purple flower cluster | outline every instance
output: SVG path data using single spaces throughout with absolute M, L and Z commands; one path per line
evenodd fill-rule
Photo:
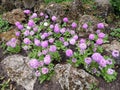
M 27 45 L 26 45 L 22 47 L 24 51 L 25 49 L 25 51 L 30 49 L 29 48 Z
M 112 59 L 108 58 L 106 61 L 106 63 L 110 65 L 113 64 Z
M 29 10 L 24 10 L 23 12 L 28 15 L 29 14 L 32 12 Z
M 41 45 L 40 40 L 39 40 L 35 38 L 34 40 L 34 44 L 37 46 L 40 46 Z
M 103 39 L 99 38 L 96 40 L 96 44 L 100 45 L 103 44 Z
M 50 27 L 52 30 L 54 27 L 54 25 L 51 24 Z
M 31 59 L 29 62 L 29 66 L 32 68 L 36 69 L 43 66 L 44 64 L 44 62 L 43 61 L 39 61 L 36 59 Z
M 115 72 L 114 70 L 109 68 L 107 71 L 108 74 L 111 75 Z
M 15 48 L 17 43 L 17 39 L 15 38 L 13 38 L 7 42 L 6 45 L 11 47 L 14 48 Z
M 54 42 L 54 38 L 50 38 L 49 41 L 49 43 L 53 44 L 52 43 Z
M 23 42 L 28 45 L 31 44 L 31 40 L 28 38 L 24 38 Z
M 118 57 L 120 54 L 118 50 L 113 50 L 112 53 L 113 58 L 114 57 Z
M 52 16 L 52 21 L 56 22 L 55 21 L 57 20 L 57 17 L 56 16 Z
M 98 37 L 101 38 L 105 38 L 105 34 L 101 32 L 101 33 L 98 34 Z
M 73 31 L 72 29 L 70 32 L 71 35 L 74 35 L 75 33 L 74 29 Z
M 86 23 L 84 23 L 82 27 L 83 29 L 87 29 L 88 28 L 88 24 Z
M 35 76 L 39 77 L 41 74 L 38 70 L 35 72 Z
M 73 38 L 73 39 L 78 40 L 78 35 L 74 35 Z
M 18 31 L 16 33 L 15 31 L 15 35 L 18 37 L 19 37 L 21 33 Z
M 77 61 L 76 57 L 75 59 L 74 57 L 72 60 L 73 63 L 76 63 Z
M 43 48 L 47 48 L 48 46 L 48 41 L 43 41 L 42 40 L 41 45 Z
M 19 30 L 23 30 L 24 27 L 23 26 L 20 22 L 15 22 L 15 24 Z
M 50 64 L 51 60 L 51 56 L 50 55 L 46 55 L 44 58 L 44 62 L 46 65 Z
M 34 31 L 30 31 L 30 35 L 32 36 L 36 33 Z
M 55 45 L 51 45 L 49 49 L 50 52 L 56 52 L 57 48 Z
M 94 40 L 95 39 L 95 35 L 94 34 L 90 34 L 89 37 L 90 40 Z
M 34 19 L 32 18 L 37 18 L 37 13 L 33 13 L 31 17 L 29 18 Z
M 34 27 L 33 30 L 35 32 L 39 31 L 38 30 L 38 27 Z
M 64 34 L 66 32 L 66 28 L 61 28 L 60 31 L 61 34 Z
M 71 49 L 67 49 L 66 52 L 66 56 L 71 57 L 73 56 L 73 51 Z
M 33 59 L 29 61 L 30 68 L 31 67 L 37 69 L 39 67 L 39 63 L 37 59 Z
M 107 62 L 104 58 L 100 53 L 95 53 L 92 55 L 92 59 L 97 62 L 100 66 L 105 67 L 106 67 L 107 63 Z
M 30 27 L 34 27 L 35 26 L 35 22 L 33 20 L 29 20 L 28 23 L 29 28 Z
M 68 18 L 66 17 L 64 17 L 63 20 L 63 22 L 67 23 L 68 22 Z
M 77 23 L 74 22 L 71 24 L 72 28 L 76 28 L 77 27 Z
M 98 62 L 102 59 L 103 59 L 102 55 L 99 53 L 93 53 L 92 58 L 94 61 Z
M 43 16 L 44 16 L 44 13 L 42 12 L 38 15 Z
M 48 49 L 44 49 L 44 51 L 43 49 L 41 54 L 46 55 L 48 53 Z
M 87 47 L 86 43 L 80 43 L 79 46 L 81 50 L 85 50 Z
M 69 25 L 67 25 L 69 21 L 67 17 L 64 17 L 62 20 L 62 25 L 58 23 L 57 22 L 57 17 L 53 15 L 51 18 L 46 14 L 42 12 L 38 15 L 37 13 L 31 13 L 31 11 L 29 10 L 24 10 L 24 12 L 29 18 L 28 22 L 26 23 L 24 27 L 20 22 L 16 22 L 15 24 L 20 31 L 18 31 L 15 33 L 17 37 L 22 36 L 23 36 L 22 48 L 25 50 L 31 50 L 33 48 L 35 52 L 33 52 L 31 53 L 31 57 L 34 58 L 29 61 L 29 66 L 36 70 L 35 75 L 36 77 L 46 74 L 50 74 L 51 69 L 53 69 L 52 65 L 54 61 L 53 60 L 57 59 L 56 57 L 58 57 L 59 60 L 61 58 L 55 53 L 60 54 L 62 53 L 60 52 L 64 52 L 66 56 L 69 60 L 67 60 L 77 66 L 78 65 L 82 64 L 86 65 L 85 68 L 89 68 L 90 66 L 90 70 L 94 70 L 95 73 L 101 73 L 98 69 L 98 67 L 100 71 L 106 67 L 106 74 L 113 75 L 115 71 L 112 69 L 111 68 L 113 67 L 108 68 L 107 65 L 110 66 L 111 66 L 114 64 L 112 59 L 104 57 L 99 53 L 99 45 L 103 44 L 106 38 L 106 34 L 102 32 L 102 28 L 103 30 L 105 27 L 103 23 L 98 23 L 97 26 L 96 34 L 90 33 L 88 39 L 81 38 L 76 34 L 75 30 L 77 27 L 78 26 L 76 22 L 73 22 Z M 17 43 L 17 40 L 13 38 L 5 44 L 7 44 L 7 46 L 15 47 Z M 113 50 L 112 55 L 114 58 L 119 56 L 119 51 L 115 50 Z M 87 30 L 89 26 L 87 23 L 85 23 L 80 27 L 84 30 Z M 36 22 L 37 18 L 39 18 L 40 16 L 40 20 Z M 96 64 L 95 67 L 92 67 L 93 64 Z M 76 46 L 78 47 L 73 47 L 73 45 Z M 76 50 L 78 52 L 73 52 Z M 37 25 L 38 23 L 39 25 L 39 26 Z M 54 56 L 55 55 L 56 55 L 55 57 Z M 84 59 L 84 63 L 83 61 Z M 97 64 L 97 68 L 96 66 Z
M 85 62 L 86 64 L 90 64 L 92 61 L 93 60 L 89 57 L 87 57 L 86 59 L 85 57 Z
M 69 42 L 71 45 L 75 45 L 76 41 L 73 37 L 72 40 L 71 38 Z
M 97 26 L 97 28 L 102 29 L 104 29 L 104 24 L 102 23 L 98 23 Z
M 81 40 L 80 38 L 80 43 L 86 43 L 86 40 L 82 38 Z
M 54 28 L 54 32 L 57 33 L 61 32 L 60 31 L 59 25 L 57 24 L 55 24 Z
M 64 46 L 68 46 L 70 44 L 66 41 L 62 44 L 64 44 Z
M 25 30 L 24 32 L 24 36 L 29 36 L 30 35 L 30 31 L 29 30 Z
M 49 69 L 45 67 L 43 67 L 42 70 L 42 74 L 47 74 L 49 71 Z

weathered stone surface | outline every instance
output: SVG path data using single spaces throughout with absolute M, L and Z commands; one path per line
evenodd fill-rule
M 40 84 L 40 80 L 39 82 L 38 78 L 34 86 L 34 90 L 62 90 L 60 84 L 54 79 L 49 80 L 51 81 L 45 81 L 44 83 Z M 53 78 L 54 78 L 54 77 L 53 76 Z
M 89 3 L 84 3 L 83 6 L 83 11 L 85 15 L 91 15 L 97 17 L 99 17 L 99 21 L 105 19 L 106 20 L 107 18 L 107 17 L 111 16 L 111 12 L 113 15 L 113 9 L 110 4 L 109 1 L 110 0 L 98 0 L 92 1 L 94 0 L 89 0 Z M 112 21 L 110 20 L 111 19 L 107 20 L 107 22 L 108 22 Z
M 3 19 L 8 21 L 9 23 L 14 24 L 15 24 L 16 20 L 17 21 L 21 22 L 25 20 L 25 16 L 23 10 L 19 9 L 16 9 L 12 10 L 12 12 L 4 13 L 2 17 L 3 17 Z
M 24 7 L 26 8 L 30 8 L 34 7 L 34 6 L 36 2 L 36 0 L 23 0 Z
M 55 16 L 59 19 L 58 20 L 60 20 L 60 18 L 64 16 L 65 14 L 64 7 L 61 6 L 63 5 L 56 3 L 50 3 L 50 5 L 49 3 L 45 9 L 45 11 L 50 17 Z
M 110 5 L 110 0 L 95 0 L 95 2 L 96 2 L 100 5 Z
M 120 42 L 115 40 L 114 40 L 109 44 L 103 44 L 102 47 L 108 52 L 110 52 L 114 50 L 119 50 L 120 52 Z
M 78 25 L 78 29 L 77 27 L 76 31 L 79 35 L 80 37 L 84 37 L 89 35 L 91 33 L 95 33 L 97 29 L 97 24 L 101 22 L 95 17 L 90 15 L 83 15 L 79 20 Z M 84 23 L 88 24 L 88 28 L 85 30 L 82 28 L 83 24 L 86 24 Z M 104 23 L 105 27 L 108 27 L 108 24 Z
M 78 24 L 78 28 L 77 31 L 80 35 L 81 34 L 81 30 L 82 31 L 89 34 L 90 33 L 94 33 L 96 29 L 96 24 L 97 26 L 98 21 L 94 16 L 88 15 L 83 15 L 80 19 Z M 89 26 L 87 30 L 82 30 L 82 25 L 85 23 L 89 25 Z
M 55 76 L 58 81 L 60 84 L 62 89 L 65 90 L 88 90 L 90 89 L 90 85 L 94 83 L 94 84 L 98 85 L 98 81 L 92 76 L 86 72 L 82 69 L 78 69 L 73 67 L 69 64 L 63 64 L 65 65 L 59 64 L 58 63 L 55 67 L 56 76 L 55 74 Z
M 15 8 L 13 0 L 2 0 L 1 3 L 2 8 L 6 11 L 9 11 Z
M 8 41 L 13 38 L 19 39 L 18 38 L 15 34 L 15 33 L 18 29 L 13 27 L 13 29 L 12 27 L 9 31 L 0 33 L 0 41 Z
M 120 53 L 120 42 L 115 40 L 113 41 L 109 44 L 103 44 L 102 46 L 106 52 L 107 51 L 110 55 L 111 54 L 113 50 L 118 50 Z M 120 66 L 120 54 L 119 57 L 114 58 L 117 65 L 118 63 Z
M 24 8 L 24 5 L 22 0 L 15 0 L 14 3 L 15 7 L 18 8 Z
M 80 14 L 84 14 L 83 13 L 82 9 L 83 11 L 82 4 L 81 0 L 73 0 L 72 2 L 68 2 L 56 3 L 51 3 L 46 6 L 45 10 L 48 15 L 51 16 L 55 15 L 56 16 L 60 19 L 62 19 L 64 17 L 68 17 L 69 20 L 75 20 L 79 17 L 82 15 Z
M 29 60 L 29 58 L 28 57 L 24 57 L 20 55 L 11 55 L 13 56 L 9 56 L 4 59 L 1 63 L 3 64 L 4 68 L 4 69 L 7 73 L 11 80 L 17 82 L 18 85 L 22 85 L 26 90 L 33 90 L 34 84 L 35 83 L 37 78 L 36 78 L 34 74 L 34 70 L 30 68 L 28 64 Z
M 68 6 L 68 12 L 66 12 L 66 14 L 68 17 L 69 18 L 73 20 L 77 20 L 78 18 L 82 16 L 83 13 L 84 15 L 83 6 L 82 0 L 73 0 L 73 3 L 72 1 L 69 8 Z
M 37 13 L 44 12 L 45 12 L 46 4 L 44 2 L 40 1 L 38 1 L 34 7 L 34 12 L 39 12 Z

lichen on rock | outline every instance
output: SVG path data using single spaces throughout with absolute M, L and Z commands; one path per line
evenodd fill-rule
M 27 57 L 26 57 L 19 55 L 12 55 L 7 57 L 1 62 L 3 65 L 4 69 L 7 73 L 8 77 L 10 77 L 11 80 L 17 82 L 18 85 L 22 85 L 26 90 L 33 90 L 34 86 L 35 83 L 37 78 L 34 74 L 34 70 L 33 69 L 29 67 L 28 62 L 29 62 L 29 58 Z
M 0 41 L 5 41 L 6 42 L 13 38 L 15 38 L 19 41 L 17 36 L 15 34 L 16 31 L 18 31 L 18 29 L 14 27 L 13 27 L 8 31 L 0 33 Z
M 64 65 L 60 64 L 57 64 L 55 67 L 55 71 L 56 75 L 55 76 L 58 81 L 60 84 L 62 89 L 65 90 L 89 90 L 91 85 L 94 84 L 98 85 L 99 81 L 98 83 L 98 80 L 97 80 L 92 76 L 86 72 L 82 69 L 78 69 L 71 66 L 73 65 L 67 64 L 62 64 Z
M 15 22 L 19 21 L 20 22 L 25 21 L 25 16 L 23 10 L 19 9 L 15 9 L 10 12 L 4 13 L 2 17 L 5 21 L 6 20 L 11 24 L 15 24 Z

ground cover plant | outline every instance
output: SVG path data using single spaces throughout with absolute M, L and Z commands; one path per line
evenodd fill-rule
M 116 14 L 119 14 L 120 12 L 120 1 L 119 0 L 115 1 L 117 0 L 110 0 L 112 7 L 113 5 L 113 9 L 114 9 Z
M 5 32 L 9 30 L 10 28 L 10 26 L 8 22 L 2 19 L 1 15 L 0 17 L 0 33 L 3 32 Z
M 103 23 L 98 23 L 97 26 L 98 30 L 96 30 L 96 33 L 93 33 L 89 34 L 88 38 L 80 38 L 75 31 L 77 27 L 77 23 L 72 21 L 71 25 L 68 24 L 69 20 L 67 17 L 64 17 L 62 21 L 63 23 L 61 24 L 57 22 L 57 16 L 54 16 L 50 17 L 44 13 L 43 12 L 39 13 L 41 14 L 33 13 L 29 10 L 24 10 L 24 12 L 29 19 L 26 23 L 15 22 L 15 26 L 20 30 L 16 32 L 16 36 L 20 38 L 21 38 L 21 45 L 17 43 L 17 39 L 13 37 L 10 41 L 6 42 L 5 49 L 10 53 L 17 53 L 21 51 L 22 49 L 26 51 L 28 55 L 31 59 L 29 62 L 30 67 L 35 69 L 36 70 L 35 75 L 40 78 L 39 79 L 41 83 L 46 80 L 50 80 L 54 73 L 54 68 L 55 64 L 63 62 L 66 63 L 66 62 L 71 64 L 76 67 L 78 67 L 82 65 L 84 69 L 88 71 L 90 73 L 97 76 L 101 76 L 108 82 L 110 82 L 116 79 L 117 74 L 114 68 L 115 61 L 114 61 L 113 57 L 118 57 L 119 55 L 119 51 L 115 50 L 111 52 L 112 56 L 107 56 L 103 54 L 104 52 L 103 48 L 100 46 L 103 44 L 110 41 L 108 41 L 108 36 L 104 33 L 103 32 L 105 27 Z M 90 27 L 89 26 L 87 23 L 83 24 L 81 30 L 86 30 Z
M 120 28 L 119 28 L 112 30 L 110 34 L 111 36 L 118 39 L 119 42 L 120 40 Z
M 2 85 L 1 83 L 0 86 L 1 90 L 6 90 L 7 87 L 9 87 L 10 79 L 6 80 L 4 80 L 4 77 L 0 77 L 0 81 L 2 81 Z

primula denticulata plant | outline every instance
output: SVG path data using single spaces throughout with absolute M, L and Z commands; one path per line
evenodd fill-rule
M 101 46 L 103 44 L 107 42 L 108 37 L 105 33 L 101 32 L 104 30 L 104 24 L 102 23 L 98 23 L 97 26 L 98 30 L 96 30 L 96 33 L 93 33 L 89 34 L 88 38 L 79 38 L 79 37 L 75 31 L 77 27 L 77 23 L 75 22 L 71 23 L 71 26 L 67 27 L 69 21 L 67 17 L 63 18 L 62 22 L 64 23 L 62 25 L 58 23 L 57 22 L 57 17 L 55 16 L 50 17 L 42 12 L 39 14 L 35 13 L 31 13 L 31 11 L 29 10 L 24 10 L 24 12 L 29 19 L 27 23 L 25 24 L 19 23 L 21 22 L 16 22 L 15 25 L 20 30 L 16 32 L 16 36 L 21 38 L 21 47 L 17 44 L 15 39 L 13 39 L 6 43 L 7 46 L 12 48 L 12 49 L 12 53 L 14 48 L 15 50 L 18 46 L 22 49 L 26 51 L 31 59 L 29 62 L 30 67 L 35 69 L 36 70 L 35 75 L 40 78 L 39 79 L 41 83 L 46 80 L 50 80 L 50 79 L 54 73 L 54 68 L 55 64 L 63 62 L 67 62 L 71 64 L 76 67 L 78 67 L 82 65 L 84 69 L 85 69 L 90 73 L 98 76 L 102 76 L 107 82 L 110 82 L 116 79 L 117 74 L 113 68 L 114 68 L 115 61 L 111 58 L 114 57 L 118 57 L 120 53 L 116 50 L 113 51 L 111 56 L 102 55 L 104 50 Z M 86 23 L 82 25 L 82 29 L 85 30 L 89 28 L 89 25 Z M 10 51 L 11 49 L 9 49 L 9 53 Z M 66 57 L 66 60 L 62 60 L 65 59 Z

